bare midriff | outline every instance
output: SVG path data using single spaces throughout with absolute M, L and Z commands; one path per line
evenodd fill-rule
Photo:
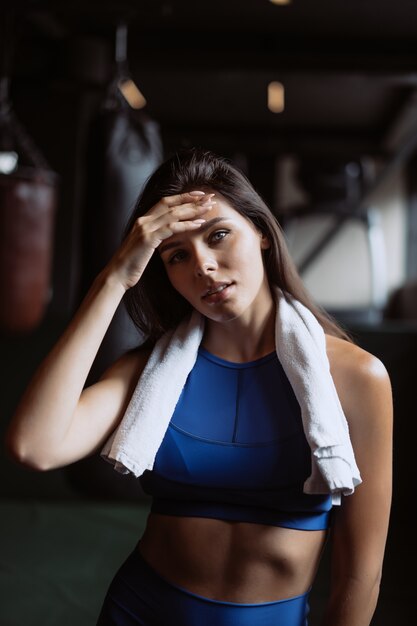
M 166 580 L 199 595 L 216 600 L 241 603 L 260 603 L 290 598 L 307 592 L 312 585 L 326 538 L 326 530 L 305 531 L 252 523 L 193 517 L 181 517 L 151 513 L 138 548 L 143 557 L 152 568 Z

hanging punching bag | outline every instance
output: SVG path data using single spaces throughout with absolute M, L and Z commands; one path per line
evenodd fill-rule
M 132 111 L 118 90 L 117 85 L 113 83 L 105 102 L 92 124 L 88 143 L 87 158 L 87 178 L 86 199 L 83 226 L 82 263 L 82 295 L 84 295 L 95 278 L 108 262 L 121 243 L 126 224 L 145 182 L 162 160 L 162 148 L 158 125 L 144 114 Z M 136 329 L 131 322 L 122 304 L 119 308 L 107 333 L 93 367 L 89 381 L 94 381 L 108 365 L 129 348 L 138 345 L 140 338 Z
M 120 245 L 127 222 L 145 182 L 162 161 L 163 154 L 158 125 L 142 112 L 132 110 L 119 90 L 121 74 L 119 61 L 117 76 L 110 86 L 105 100 L 91 126 L 88 143 L 86 163 L 86 198 L 83 225 L 81 298 L 85 294 L 94 279 L 107 263 Z M 134 477 L 121 476 L 97 455 L 83 460 L 67 468 L 67 475 L 73 486 L 89 497 L 138 500 L 142 493 L 139 483 Z M 118 308 L 103 341 L 88 378 L 87 385 L 96 381 L 104 370 L 128 349 L 138 345 L 142 339 L 129 317 L 122 302 Z
M 139 195 L 147 179 L 162 161 L 163 151 L 158 124 L 142 111 L 133 109 L 122 94 L 121 85 L 134 82 L 130 79 L 127 60 L 127 26 L 123 23 L 117 26 L 115 52 L 115 75 L 108 88 L 104 101 L 91 125 L 88 141 L 86 164 L 86 199 L 83 226 L 81 293 L 82 298 L 94 279 L 109 261 L 121 243 L 126 225 Z M 122 302 L 116 313 L 93 365 L 87 383 L 92 383 L 100 376 L 104 369 L 130 348 L 138 345 L 142 339 L 130 319 Z
M 38 325 L 42 318 L 51 294 L 50 281 L 53 241 L 53 232 L 57 185 L 57 177 L 49 168 L 44 159 L 25 132 L 12 112 L 7 95 L 8 78 L 3 78 L 0 82 L 0 303 L 0 327 L 2 331 L 15 333 L 31 331 Z

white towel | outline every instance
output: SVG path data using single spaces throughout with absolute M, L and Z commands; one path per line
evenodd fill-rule
M 340 494 L 349 495 L 361 481 L 359 470 L 356 464 L 346 421 L 330 371 L 324 331 L 310 310 L 291 296 L 275 287 L 276 309 L 275 338 L 277 355 L 290 382 L 301 409 L 304 432 L 312 453 L 312 472 L 304 484 L 304 492 L 312 494 L 332 494 L 333 504 L 340 504 Z M 147 469 L 151 470 L 157 453 L 189 373 L 193 367 L 204 332 L 204 317 L 195 310 L 189 320 L 184 321 L 173 331 L 167 332 L 158 340 L 140 377 L 122 421 L 106 443 L 101 453 L 102 457 L 114 465 L 116 470 L 123 473 L 132 472 L 137 478 Z

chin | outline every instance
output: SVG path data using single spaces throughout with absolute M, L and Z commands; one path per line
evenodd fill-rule
M 221 310 L 211 310 L 207 311 L 207 310 L 201 312 L 205 317 L 215 322 L 226 323 L 237 319 L 244 314 L 245 310 L 237 311 L 235 307 L 233 310 L 227 309 L 224 305 Z

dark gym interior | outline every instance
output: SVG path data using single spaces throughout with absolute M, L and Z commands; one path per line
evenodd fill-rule
M 390 374 L 394 398 L 394 497 L 380 598 L 372 625 L 383 626 L 412 624 L 414 522 L 409 520 L 416 476 L 414 459 L 415 378 L 417 353 L 417 5 L 415 1 L 362 0 L 222 1 L 160 0 L 74 1 L 20 0 L 1 9 L 0 141 L 1 289 L 0 339 L 3 383 L 1 421 L 2 438 L 19 399 L 36 368 L 70 320 L 92 280 L 119 244 L 127 218 L 145 180 L 163 159 L 181 147 L 202 146 L 229 158 L 246 173 L 285 229 L 301 274 L 313 295 L 351 332 L 359 345 L 380 358 Z M 0 623 L 6 626 L 92 626 L 111 576 L 143 530 L 150 502 L 133 479 L 118 474 L 97 456 L 58 470 L 37 473 L 14 462 L 3 447 L 0 462 L 3 479 L 1 486 Z M 120 310 L 91 371 L 90 382 L 96 379 L 111 361 L 141 340 Z M 329 582 L 328 557 L 325 553 L 312 597 L 311 626 L 318 626 Z M 308 229 L 316 236 L 305 244 Z M 13 171 L 16 153 L 21 161 Z M 128 85 L 137 87 L 131 98 Z

